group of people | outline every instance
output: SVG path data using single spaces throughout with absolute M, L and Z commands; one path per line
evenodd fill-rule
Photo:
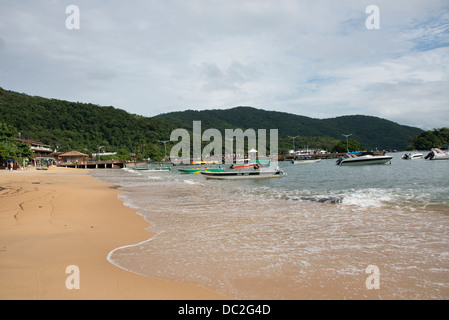
M 23 165 L 19 164 L 19 162 L 11 161 L 11 159 L 8 159 L 8 161 L 0 159 L 0 169 L 11 170 L 23 170 L 28 168 L 32 166 L 39 167 L 47 167 L 47 168 L 53 165 L 56 165 L 56 161 L 41 159 L 43 160 L 33 160 L 32 162 L 24 161 L 23 160 Z
M 14 170 L 14 163 L 13 161 L 9 161 L 7 164 L 7 168 L 5 169 L 10 170 Z M 18 168 L 18 163 L 17 166 Z

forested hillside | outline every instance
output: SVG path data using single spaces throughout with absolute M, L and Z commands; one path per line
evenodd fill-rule
M 0 121 L 16 128 L 23 138 L 33 139 L 58 148 L 59 151 L 76 150 L 87 153 L 97 151 L 100 146 L 104 146 L 104 151 L 114 151 L 124 153 L 135 152 L 145 157 L 159 157 L 164 155 L 164 147 L 158 140 L 169 140 L 170 132 L 176 128 L 169 121 L 159 118 L 151 118 L 130 114 L 126 111 L 110 107 L 101 107 L 97 105 L 72 102 L 38 97 L 1 90 L 0 95 Z
M 422 133 L 421 129 L 398 124 L 388 120 L 370 116 L 356 115 L 325 119 L 316 119 L 298 115 L 274 111 L 268 111 L 247 107 L 237 107 L 232 109 L 222 110 L 186 111 L 163 114 L 159 116 L 181 126 L 191 129 L 193 120 L 202 120 L 202 128 L 215 128 L 221 130 L 228 128 L 278 129 L 279 137 L 283 140 L 289 137 L 299 136 L 296 141 L 298 142 L 297 146 L 301 147 L 310 141 L 317 140 L 317 137 L 327 137 L 327 141 L 344 140 L 343 134 L 352 134 L 351 139 L 357 140 L 368 149 L 391 149 L 404 150 L 409 143 L 409 138 Z
M 279 139 L 279 152 L 283 153 L 293 148 L 293 141 L 291 137 L 295 137 L 295 149 L 300 149 L 305 147 L 331 150 L 344 139 L 343 134 L 352 134 L 350 138 L 359 142 L 369 150 L 376 149 L 391 149 L 404 150 L 409 144 L 410 139 L 422 133 L 421 129 L 401 125 L 384 119 L 368 116 L 345 116 L 329 119 L 316 119 L 282 112 L 261 110 L 249 107 L 238 107 L 226 110 L 184 111 L 164 114 L 154 117 L 145 117 L 129 113 L 111 106 L 105 107 L 96 105 L 45 98 L 7 91 L 0 88 L 0 122 L 21 134 L 21 138 L 36 140 L 62 151 L 77 150 L 88 154 L 97 152 L 100 146 L 104 146 L 103 151 L 115 151 L 122 155 L 137 153 L 139 157 L 161 159 L 164 154 L 164 146 L 160 141 L 169 140 L 171 132 L 178 128 L 192 129 L 193 121 L 200 119 L 203 131 L 209 128 L 219 129 L 224 135 L 224 129 L 278 129 Z M 170 143 L 166 146 L 168 152 L 174 143 Z

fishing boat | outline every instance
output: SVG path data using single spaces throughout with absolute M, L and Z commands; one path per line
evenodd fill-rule
M 271 164 L 270 163 L 270 159 L 244 159 L 242 163 L 231 164 L 230 169 L 251 169 L 253 168 L 258 169 L 262 166 Z
M 199 173 L 203 171 L 208 172 L 223 172 L 224 170 L 224 168 L 186 168 L 184 169 L 178 169 L 179 172 L 183 174 L 194 174 Z
M 151 167 L 146 171 L 153 172 L 168 172 L 172 169 L 169 167 Z
M 229 180 L 252 179 L 274 178 L 278 178 L 285 174 L 284 172 L 279 169 L 270 171 L 268 170 L 236 170 L 220 172 L 206 172 L 204 171 L 200 173 L 207 178 L 205 179 Z
M 449 160 L 449 146 L 445 146 L 447 147 L 436 148 L 432 148 L 430 153 L 425 157 L 425 159 L 434 160 Z
M 336 164 L 342 166 L 348 166 L 369 165 L 384 164 L 391 163 L 392 156 L 375 156 L 368 154 L 364 155 L 360 155 L 359 156 L 360 152 L 348 152 L 345 157 L 342 157 L 337 160 Z
M 141 171 L 145 171 L 150 169 L 147 167 L 134 167 L 133 170 Z
M 412 160 L 421 159 L 423 158 L 423 154 L 421 153 L 407 153 L 402 156 L 402 159 L 407 160 Z
M 311 159 L 313 158 L 309 155 L 306 155 L 302 156 L 298 156 L 294 159 L 291 162 L 294 164 L 302 164 L 317 163 L 321 161 L 321 159 Z

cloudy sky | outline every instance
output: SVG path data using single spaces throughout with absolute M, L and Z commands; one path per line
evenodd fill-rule
M 0 0 L 0 86 L 6 89 L 51 98 L 93 103 L 104 106 L 112 106 L 145 116 L 188 109 L 211 109 L 249 106 L 321 118 L 352 114 L 374 115 L 408 125 L 429 129 L 449 126 L 449 0 L 338 0 L 309 0 L 91 0 Z M 371 21 L 371 12 L 366 14 L 366 8 L 374 3 L 379 9 L 379 29 L 367 29 L 366 20 Z M 79 9 L 79 29 L 67 29 L 66 21 L 75 22 L 65 8 L 75 4 Z

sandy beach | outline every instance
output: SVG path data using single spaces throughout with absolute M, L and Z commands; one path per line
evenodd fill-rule
M 108 254 L 115 248 L 141 242 L 151 237 L 150 233 L 144 229 L 150 225 L 135 210 L 125 207 L 118 197 L 119 191 L 112 185 L 100 182 L 88 175 L 86 170 L 51 167 L 48 171 L 37 171 L 33 169 L 22 171 L 0 171 L 0 299 L 227 299 L 212 291 L 189 283 L 160 280 L 132 273 L 114 266 L 107 259 Z M 68 289 L 65 282 L 77 276 L 73 271 L 66 273 L 67 266 L 77 266 L 79 271 L 79 289 Z

